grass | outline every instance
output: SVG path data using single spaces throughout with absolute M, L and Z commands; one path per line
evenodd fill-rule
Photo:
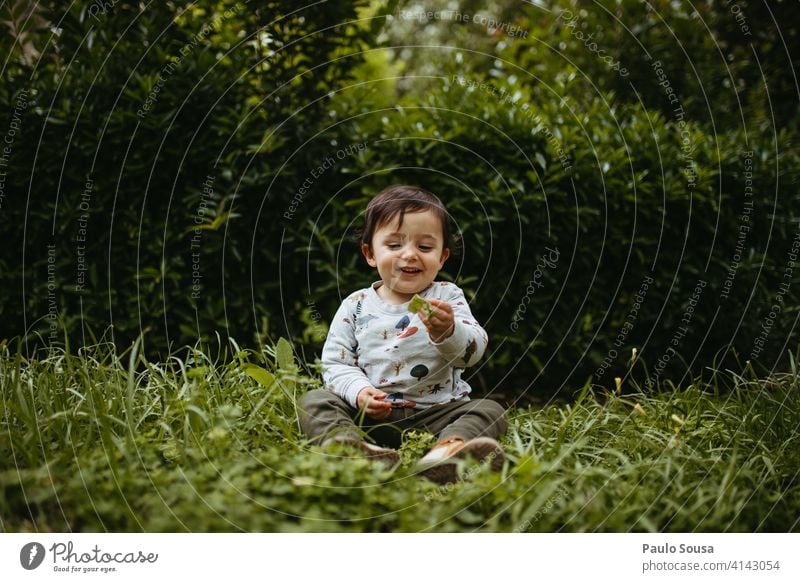
M 339 451 L 309 447 L 299 434 L 295 405 L 298 394 L 319 386 L 318 379 L 295 363 L 290 345 L 283 340 L 259 352 L 238 349 L 235 343 L 215 356 L 192 348 L 164 363 L 150 363 L 141 356 L 138 343 L 120 355 L 112 346 L 100 344 L 71 354 L 56 350 L 30 361 L 4 347 L 0 358 L 0 531 L 356 531 L 450 532 L 581 531 L 800 531 L 800 402 L 798 372 L 761 379 L 724 375 L 736 388 L 724 391 L 698 382 L 679 390 L 663 382 L 651 393 L 627 385 L 622 395 L 598 393 L 588 385 L 574 404 L 509 410 L 509 430 L 504 443 L 509 461 L 500 475 L 476 465 L 465 466 L 466 480 L 443 488 L 414 475 L 414 465 L 433 437 L 418 433 L 405 434 L 402 465 L 392 473 L 362 458 L 337 458 Z

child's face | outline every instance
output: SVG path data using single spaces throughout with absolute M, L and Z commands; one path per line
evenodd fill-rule
M 402 226 L 399 226 L 399 215 L 391 222 L 376 229 L 372 238 L 371 245 L 362 244 L 362 251 L 369 265 L 377 268 L 383 284 L 377 292 L 387 302 L 397 304 L 409 301 L 415 293 L 421 292 L 432 283 L 450 254 L 449 249 L 444 248 L 443 229 L 440 220 L 431 210 L 421 212 L 405 213 Z

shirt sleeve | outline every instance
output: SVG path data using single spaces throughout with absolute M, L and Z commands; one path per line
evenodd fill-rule
M 488 335 L 473 316 L 465 298 L 463 291 L 455 285 L 449 284 L 447 293 L 443 294 L 442 300 L 449 303 L 454 313 L 454 329 L 452 334 L 440 343 L 430 341 L 437 349 L 442 357 L 446 358 L 455 368 L 466 368 L 476 364 L 481 359 L 488 344 Z
M 326 387 L 345 400 L 353 407 L 357 408 L 357 395 L 364 388 L 373 386 L 363 370 L 357 366 L 357 357 L 358 343 L 355 337 L 353 325 L 353 316 L 348 306 L 348 300 L 345 300 L 337 311 L 330 326 L 328 335 L 324 344 L 322 354 L 323 377 Z

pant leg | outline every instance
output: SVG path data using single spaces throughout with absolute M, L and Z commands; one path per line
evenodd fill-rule
M 497 439 L 506 433 L 507 425 L 504 408 L 497 402 L 486 399 L 475 399 L 466 401 L 458 401 L 434 406 L 416 413 L 411 421 L 412 426 L 422 427 L 436 435 L 440 440 L 456 436 L 467 440 L 481 436 L 486 436 Z
M 333 433 L 346 435 L 360 438 L 354 422 L 355 410 L 343 399 L 329 390 L 319 389 L 307 392 L 301 399 L 298 406 L 300 426 L 303 433 L 306 437 L 318 443 Z
M 301 399 L 299 405 L 299 418 L 301 430 L 306 437 L 317 443 L 322 442 L 326 437 L 338 434 L 360 439 L 362 438 L 361 430 L 365 432 L 379 445 L 397 448 L 401 443 L 401 426 L 395 424 L 405 419 L 401 409 L 393 410 L 390 417 L 381 421 L 375 421 L 351 407 L 349 403 L 331 391 L 324 389 L 317 389 L 306 393 Z M 357 422 L 361 421 L 359 430 Z

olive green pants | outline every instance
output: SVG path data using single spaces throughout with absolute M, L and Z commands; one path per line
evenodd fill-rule
M 346 401 L 329 390 L 319 389 L 308 392 L 301 398 L 299 414 L 300 426 L 305 436 L 318 443 L 335 434 L 342 434 L 362 438 L 358 427 L 379 445 L 396 448 L 400 446 L 403 431 L 410 429 L 421 429 L 432 433 L 441 439 L 459 436 L 467 440 L 480 436 L 498 438 L 505 433 L 507 426 L 503 407 L 495 401 L 484 399 L 464 400 L 436 405 L 424 409 L 404 408 L 394 408 L 389 417 L 377 422 L 349 405 Z

